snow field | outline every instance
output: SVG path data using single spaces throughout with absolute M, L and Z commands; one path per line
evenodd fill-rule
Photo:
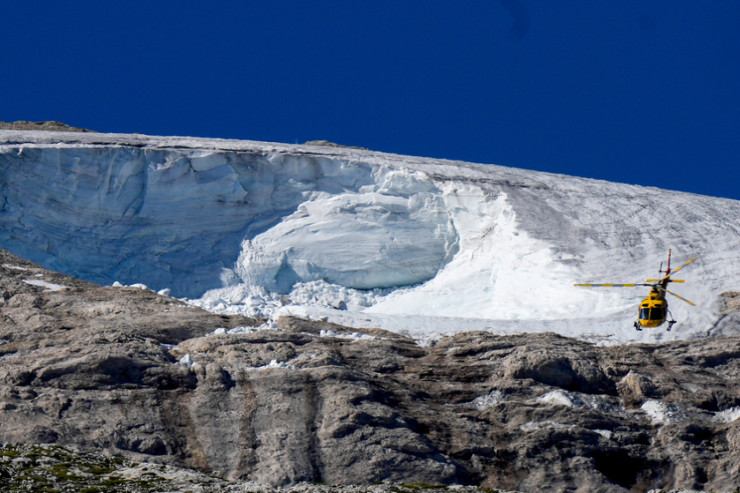
M 356 327 L 378 327 L 401 332 L 429 345 L 440 336 L 466 330 L 487 330 L 499 333 L 553 331 L 602 343 L 641 342 L 690 338 L 712 333 L 719 319 L 717 295 L 740 287 L 740 203 L 735 201 L 516 169 L 378 153 L 363 150 L 221 140 L 106 134 L 79 134 L 5 131 L 0 133 L 0 245 L 44 266 L 103 284 L 142 284 L 213 311 L 275 318 L 284 314 L 319 319 Z M 679 322 L 669 334 L 661 328 L 636 332 L 632 327 L 639 302 L 650 288 L 579 288 L 573 283 L 637 283 L 656 277 L 670 247 L 673 251 L 673 268 L 696 255 L 699 259 L 675 277 L 687 281 L 669 288 L 697 304 L 696 308 L 669 296 L 670 310 Z

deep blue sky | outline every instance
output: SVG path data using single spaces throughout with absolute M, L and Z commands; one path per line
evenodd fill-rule
M 236 138 L 295 143 L 319 139 L 397 153 L 499 164 L 740 199 L 740 2 L 736 0 L 621 0 L 319 1 L 27 1 L 4 1 L 0 18 L 0 120 L 57 120 L 98 131 Z

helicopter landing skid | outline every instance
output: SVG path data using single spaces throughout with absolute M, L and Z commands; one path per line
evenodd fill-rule
M 671 317 L 671 320 L 668 320 L 668 325 L 666 329 L 666 331 L 671 331 L 672 328 L 675 323 L 677 323 L 676 320 L 674 320 L 670 311 L 668 311 L 668 315 Z
M 677 321 L 673 320 L 669 320 L 668 323 L 668 327 L 667 325 L 666 331 L 671 331 L 673 325 L 677 323 Z M 634 328 L 638 331 L 642 331 L 642 326 L 639 321 L 635 321 L 637 322 L 634 322 Z

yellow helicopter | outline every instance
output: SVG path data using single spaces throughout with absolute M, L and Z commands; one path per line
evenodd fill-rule
M 662 263 L 659 273 L 665 275 L 659 279 L 649 279 L 644 283 L 620 284 L 574 284 L 574 286 L 591 287 L 623 287 L 650 286 L 651 290 L 648 296 L 640 303 L 638 320 L 634 324 L 635 330 L 642 330 L 642 327 L 654 328 L 659 326 L 666 322 L 666 318 L 671 314 L 668 310 L 668 304 L 665 298 L 665 292 L 673 295 L 691 305 L 696 306 L 694 303 L 666 289 L 667 285 L 672 282 L 683 283 L 683 280 L 672 279 L 671 276 L 688 265 L 696 259 L 696 257 L 689 260 L 679 267 L 672 271 L 670 266 L 671 258 L 671 251 L 669 248 L 667 266 L 665 271 L 662 270 Z M 667 331 L 671 331 L 672 326 L 677 322 L 671 318 L 668 322 Z

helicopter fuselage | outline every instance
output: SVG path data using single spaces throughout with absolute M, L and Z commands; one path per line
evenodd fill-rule
M 662 325 L 666 319 L 668 304 L 662 291 L 653 288 L 648 296 L 640 303 L 638 320 L 640 325 L 643 327 L 653 328 Z

